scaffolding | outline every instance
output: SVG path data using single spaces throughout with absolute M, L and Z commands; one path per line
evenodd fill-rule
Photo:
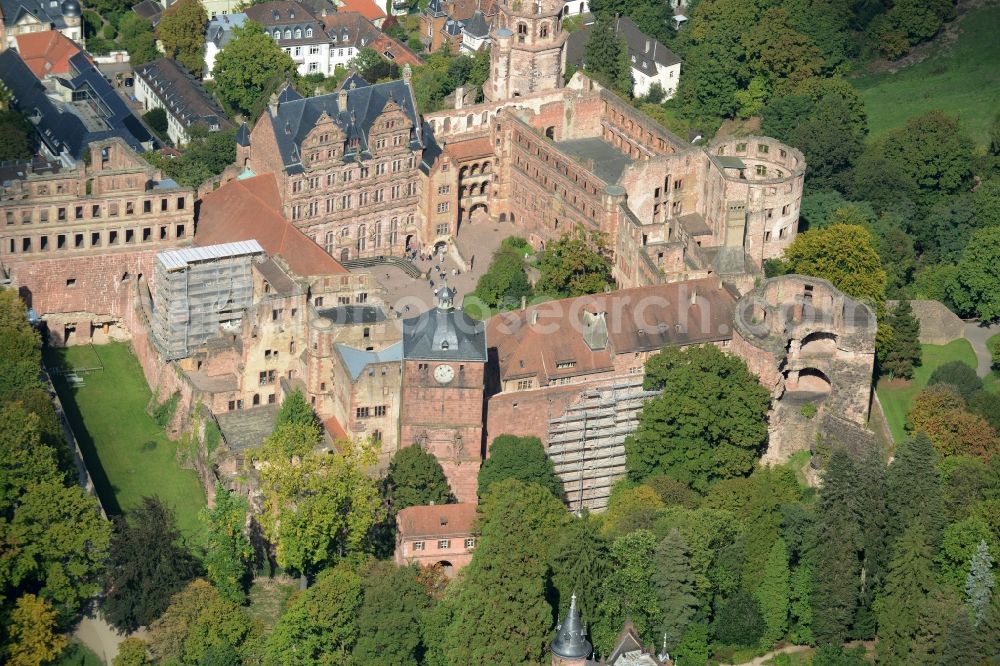
M 167 361 L 188 357 L 191 351 L 217 336 L 222 328 L 238 326 L 245 311 L 252 305 L 253 289 L 251 266 L 253 258 L 265 254 L 263 249 L 255 240 L 166 251 L 157 254 L 154 272 L 152 339 Z
M 563 483 L 570 510 L 579 512 L 583 506 L 592 511 L 602 511 L 607 507 L 611 486 L 626 473 L 624 440 L 636 430 L 640 411 L 644 402 L 660 393 L 643 389 L 643 376 L 618 379 L 608 385 L 585 389 L 574 404 L 570 405 L 562 416 L 548 421 L 547 453 Z

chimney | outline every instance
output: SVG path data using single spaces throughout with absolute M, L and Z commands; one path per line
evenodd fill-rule
M 279 99 L 277 93 L 273 92 L 269 99 L 269 109 L 272 116 L 276 117 L 279 105 Z
M 404 65 L 402 73 L 402 79 L 406 85 L 410 85 L 411 80 L 412 76 L 412 71 L 411 67 L 408 63 Z
M 347 107 L 347 91 L 342 87 L 338 93 L 338 102 L 339 110 L 342 112 L 346 111 Z

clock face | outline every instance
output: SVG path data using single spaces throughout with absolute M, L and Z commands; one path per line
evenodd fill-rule
M 446 384 L 452 381 L 454 377 L 454 370 L 451 365 L 443 364 L 437 366 L 434 371 L 434 377 L 436 381 L 442 384 Z

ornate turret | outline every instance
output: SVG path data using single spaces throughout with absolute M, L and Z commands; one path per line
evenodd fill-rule
M 553 666 L 582 666 L 592 653 L 592 646 L 586 639 L 586 629 L 583 625 L 576 607 L 576 597 L 575 592 L 571 598 L 571 603 L 566 619 L 556 627 L 556 635 L 550 645 Z
M 490 76 L 484 87 L 484 95 L 489 101 L 498 102 L 538 92 L 557 89 L 563 86 L 563 51 L 568 33 L 563 30 L 561 17 L 564 6 L 563 0 L 500 0 L 491 33 Z
M 454 299 L 456 291 L 447 286 L 445 286 L 439 290 L 437 294 L 437 307 L 441 310 L 452 310 L 454 306 Z

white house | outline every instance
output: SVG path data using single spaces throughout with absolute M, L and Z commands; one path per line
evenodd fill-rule
M 243 25 L 247 18 L 245 13 L 236 13 L 232 14 L 223 14 L 211 19 L 206 30 L 206 38 L 204 55 L 205 66 L 203 79 L 211 80 L 216 57 L 221 50 L 231 41 L 234 35 L 234 29 Z
M 491 43 L 490 32 L 490 25 L 484 14 L 481 10 L 476 10 L 471 18 L 464 22 L 461 29 L 462 33 L 462 40 L 460 51 L 466 54 L 471 54 L 490 47 Z
M 333 72 L 330 62 L 330 40 L 318 19 L 301 4 L 297 2 L 276 1 L 253 5 L 246 8 L 245 13 L 248 19 L 264 27 L 264 32 L 272 36 L 281 48 L 291 56 L 296 65 L 299 75 L 319 73 L 327 76 Z
M 188 129 L 194 125 L 201 124 L 210 132 L 224 131 L 234 127 L 223 111 L 196 79 L 171 59 L 162 57 L 135 69 L 135 96 L 146 111 L 161 107 L 166 113 L 168 124 L 168 136 L 175 145 L 180 145 L 189 141 Z

